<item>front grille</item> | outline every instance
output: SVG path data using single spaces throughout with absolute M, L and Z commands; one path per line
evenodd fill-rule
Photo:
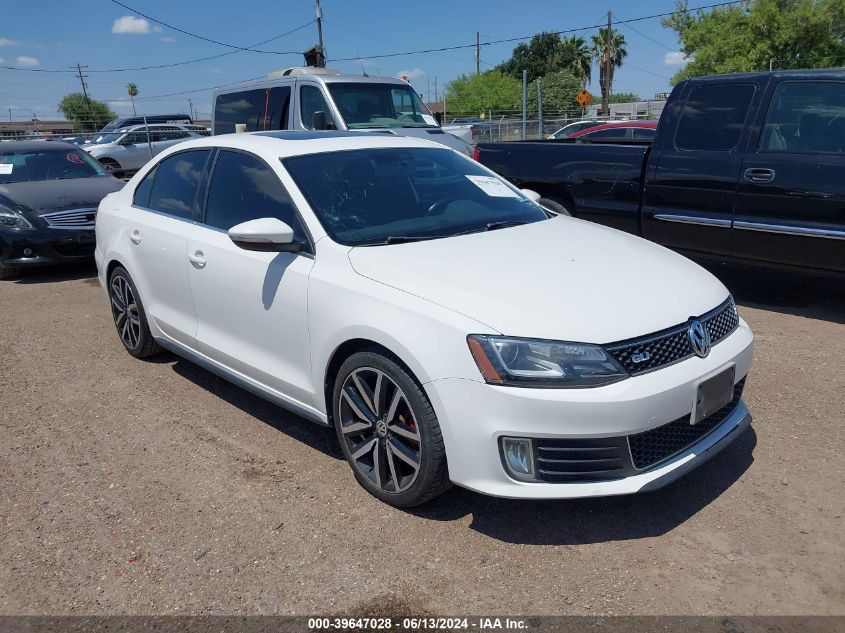
M 689 321 L 651 335 L 610 344 L 603 347 L 633 376 L 638 375 L 664 367 L 692 356 L 694 352 L 688 333 Z M 738 327 L 739 320 L 735 305 L 732 298 L 728 298 L 725 302 L 715 309 L 697 318 L 705 327 L 710 335 L 711 345 L 715 345 L 729 335 Z
M 67 229 L 87 229 L 94 230 L 97 210 L 97 208 L 79 208 L 48 213 L 41 216 L 47 223 L 50 228 Z
M 649 468 L 669 458 L 702 439 L 721 424 L 738 406 L 745 382 L 745 377 L 734 385 L 734 395 L 732 401 L 719 410 L 694 425 L 690 424 L 690 413 L 684 416 L 661 426 L 635 435 L 628 436 L 631 456 L 634 467 L 640 470 Z
M 585 439 L 580 438 L 568 439 L 535 439 L 535 470 L 537 478 L 549 482 L 567 482 L 618 479 L 628 475 L 630 470 L 630 461 L 625 437 L 613 437 L 609 438 Z

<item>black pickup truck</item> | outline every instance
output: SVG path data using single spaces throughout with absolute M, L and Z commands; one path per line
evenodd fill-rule
M 664 108 L 653 143 L 591 143 L 557 140 L 478 144 L 475 158 L 521 188 L 531 189 L 562 206 L 572 215 L 642 236 L 693 257 L 744 262 L 845 277 L 845 69 L 712 76 L 683 81 L 674 88 Z

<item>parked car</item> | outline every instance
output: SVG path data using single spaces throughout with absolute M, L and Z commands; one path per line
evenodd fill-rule
M 70 136 L 61 138 L 62 142 L 70 143 L 74 145 L 79 146 L 90 143 L 91 137 L 89 136 Z
M 728 261 L 822 275 L 845 276 L 845 108 L 845 69 L 831 69 L 713 76 L 682 81 L 674 88 L 664 109 L 653 142 L 630 140 L 626 145 L 580 144 L 573 141 L 490 143 L 477 146 L 477 159 L 516 185 L 535 189 L 547 200 L 575 216 L 622 229 L 701 259 Z
M 116 175 L 122 176 L 135 171 L 145 164 L 149 159 L 169 147 L 185 140 L 210 135 L 204 126 L 186 125 L 155 124 L 146 126 L 142 125 L 129 126 L 110 133 L 97 135 L 88 143 L 81 147 L 99 161 L 103 166 Z
M 573 134 L 602 124 L 622 122 L 622 120 L 608 120 L 604 121 L 596 120 L 582 120 L 570 123 L 562 127 L 548 137 L 550 139 L 561 139 L 570 137 Z
M 395 78 L 345 75 L 334 69 L 309 67 L 297 67 L 271 73 L 265 79 L 215 90 L 212 127 L 215 135 L 239 131 L 278 130 L 346 130 L 429 139 L 466 154 L 471 155 L 470 146 L 463 140 L 443 130 L 412 87 L 406 82 Z
M 94 230 L 97 207 L 104 196 L 120 189 L 124 183 L 111 176 L 96 161 L 73 145 L 63 142 L 11 141 L 0 147 L 0 279 L 15 278 L 26 268 L 90 259 L 93 255 L 95 238 Z
M 445 491 L 450 481 L 483 493 L 505 497 L 556 498 L 623 494 L 653 489 L 681 476 L 734 440 L 751 421 L 741 395 L 752 354 L 752 332 L 739 316 L 727 289 L 712 275 L 685 258 L 646 241 L 587 222 L 543 212 L 530 192 L 522 192 L 474 161 L 428 140 L 335 132 L 259 132 L 194 140 L 167 150 L 143 168 L 123 190 L 104 199 L 97 220 L 97 265 L 121 342 L 131 355 L 144 358 L 165 347 L 311 420 L 334 427 L 345 456 L 360 484 L 376 497 L 396 506 L 415 506 Z
M 654 138 L 657 126 L 657 121 L 622 121 L 624 122 L 605 123 L 572 133 L 568 138 L 582 140 L 616 141 L 633 139 L 638 140 L 650 140 Z
M 141 116 L 121 117 L 110 122 L 100 130 L 100 134 L 112 132 L 129 127 L 137 125 L 162 124 L 193 124 L 193 120 L 191 116 L 183 113 Z

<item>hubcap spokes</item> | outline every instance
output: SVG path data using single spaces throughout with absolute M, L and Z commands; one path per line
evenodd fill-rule
M 121 339 L 128 348 L 133 349 L 138 346 L 140 339 L 140 321 L 138 308 L 134 294 L 126 279 L 117 275 L 112 281 L 111 287 L 112 291 L 111 301 L 114 320 Z
M 409 488 L 417 478 L 421 461 L 421 441 L 418 427 L 409 403 L 401 388 L 383 372 L 374 368 L 364 367 L 353 371 L 346 379 L 341 390 L 339 406 L 341 430 L 355 468 L 383 491 L 390 493 L 400 493 Z

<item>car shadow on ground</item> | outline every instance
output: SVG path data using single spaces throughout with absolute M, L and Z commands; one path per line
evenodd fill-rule
M 705 264 L 706 268 L 720 279 L 729 289 L 740 306 L 759 308 L 787 314 L 845 324 L 845 280 L 811 277 L 777 271 L 722 265 Z
M 187 360 L 182 359 L 169 352 L 156 357 L 164 362 L 172 362 L 172 368 L 176 373 L 249 415 L 261 421 L 271 427 L 335 459 L 344 459 L 332 428 L 322 426 L 286 410 L 226 380 Z
M 15 279 L 10 280 L 6 283 L 29 284 L 40 284 L 61 282 L 84 279 L 93 279 L 96 283 L 97 279 L 97 271 L 96 267 L 93 262 L 68 263 L 58 266 L 40 267 L 22 271 Z

